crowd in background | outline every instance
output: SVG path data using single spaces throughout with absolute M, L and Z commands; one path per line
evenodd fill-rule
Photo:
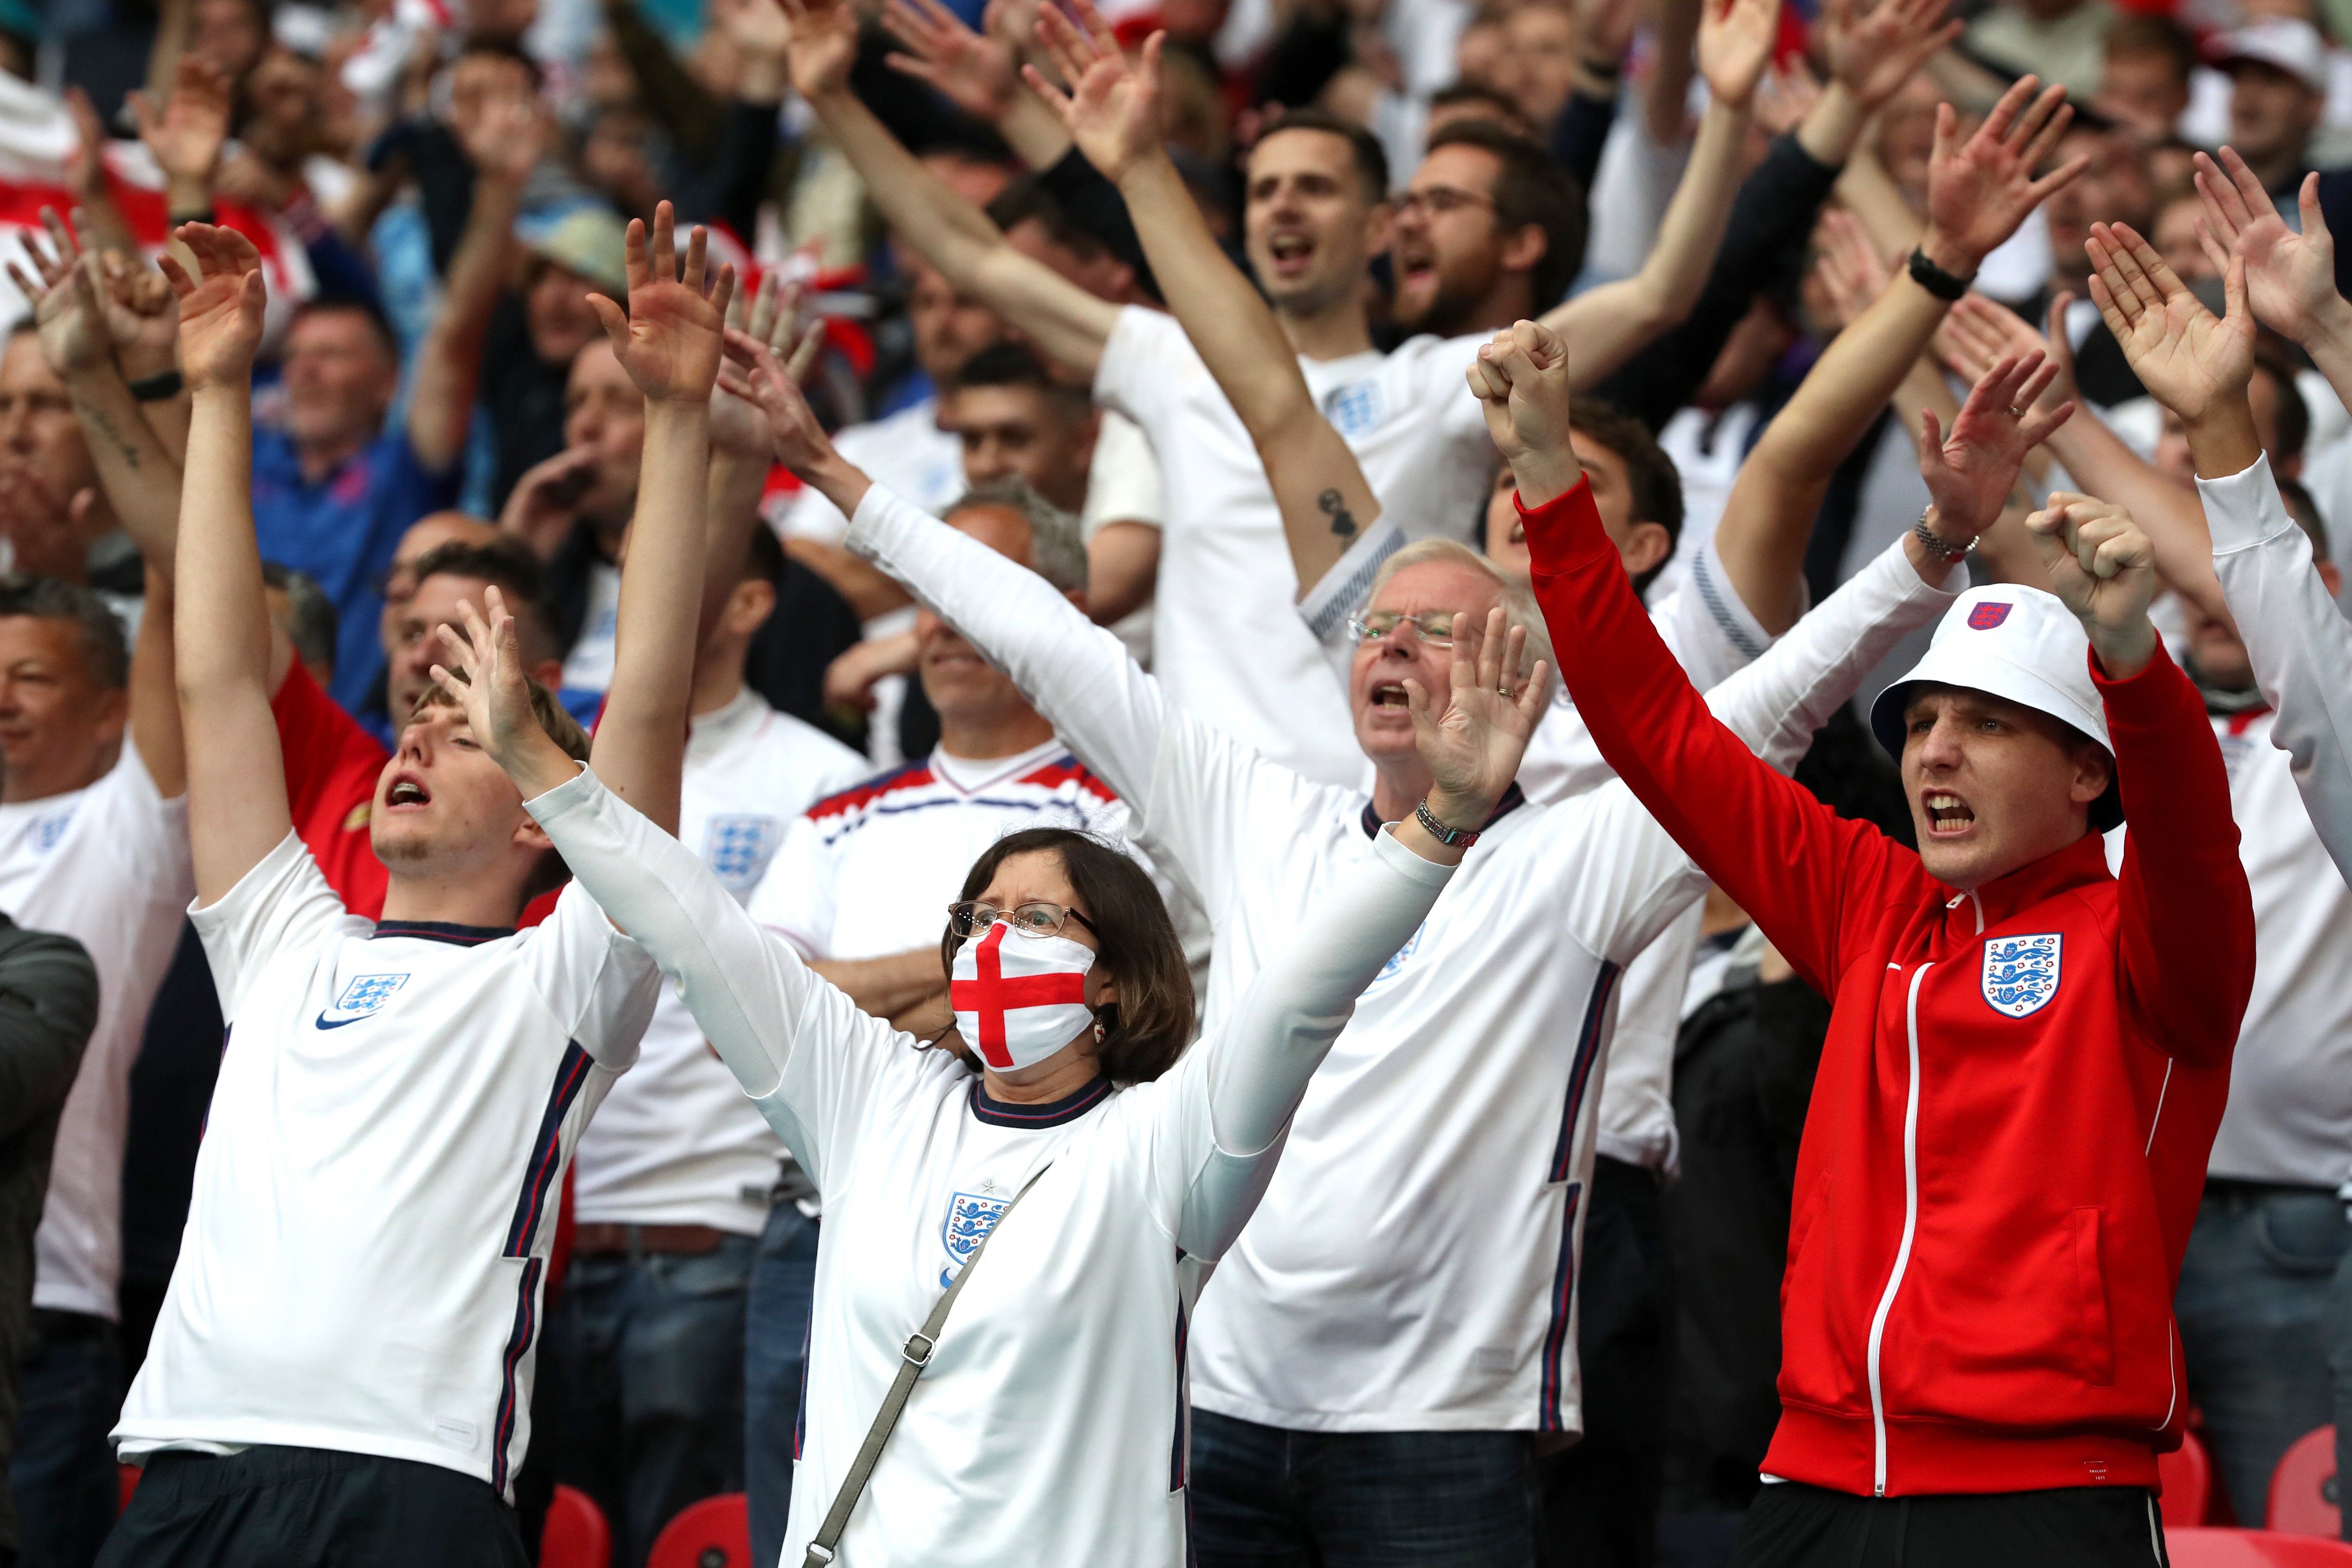
M 527 668 L 583 728 L 614 682 L 624 544 L 642 501 L 648 414 L 588 296 L 627 298 L 626 224 L 669 202 L 740 279 L 732 321 L 793 360 L 840 456 L 915 506 L 954 521 L 1111 630 L 1174 700 L 1315 785 L 1364 793 L 1375 773 L 1342 701 L 1360 601 L 1334 587 L 1416 541 L 1456 540 L 1525 583 L 1528 548 L 1463 369 L 1475 340 L 1542 316 L 1580 360 L 1578 426 L 1604 517 L 1675 653 L 1719 676 L 1751 659 L 1912 532 L 1931 502 L 1921 460 L 2004 356 L 2044 352 L 2060 369 L 2040 405 L 2081 405 L 2028 458 L 1969 569 L 1979 582 L 2041 582 L 2020 520 L 2053 489 L 2082 490 L 2201 535 L 2191 440 L 2178 407 L 2152 395 L 2089 282 L 2120 224 L 2145 236 L 2199 306 L 2224 315 L 2231 222 L 2352 231 L 2352 5 L 2346 0 L 1119 0 L 1103 8 L 1130 50 L 1155 30 L 1163 140 L 1195 218 L 1271 300 L 1318 414 L 1362 461 L 1378 523 L 1352 493 L 1296 502 L 1270 370 L 1239 396 L 1184 281 L 1150 263 L 1164 217 L 1072 142 L 1037 28 L 1045 0 L 890 0 L 838 14 L 770 0 L 0 0 L 0 1001 L 36 997 L 24 1045 L 0 1050 L 0 1565 L 86 1568 L 119 1507 L 110 1436 L 145 1358 L 186 1225 L 226 1025 L 190 904 L 185 765 L 145 619 L 169 607 L 168 542 L 189 452 L 178 305 L 156 268 L 178 224 L 234 229 L 268 281 L 250 443 L 253 526 L 268 582 L 275 708 L 295 826 L 346 907 L 382 913 L 386 870 L 370 847 L 378 774 L 447 653 L 438 632 L 493 587 L 514 610 Z M 1604 1070 L 1543 1110 L 1590 1185 L 1557 1256 L 1454 1262 L 1500 1344 L 1424 1332 L 1268 1376 L 1307 1404 L 1359 1398 L 1320 1430 L 1505 1433 L 1545 1563 L 1726 1563 L 1780 1415 L 1780 1294 L 1796 1166 L 1831 1006 L 1718 890 L 1625 969 Z M 769 426 L 743 396 L 713 400 L 708 481 L 713 510 L 757 522 L 707 588 L 678 838 L 860 1009 L 926 1036 L 950 1023 L 940 910 L 1003 834 L 1044 822 L 1136 837 L 1212 999 L 1216 897 L 1185 849 L 1163 850 L 1166 781 L 1121 763 L 852 547 L 854 520 L 777 459 Z M 514 1496 L 528 1521 L 563 1482 L 587 1491 L 637 1564 L 681 1508 L 720 1492 L 749 1492 L 760 1562 L 784 1536 L 822 1207 L 815 1186 L 706 1047 L 676 990 L 578 1139 Z M 2267 706 L 2209 566 L 2200 579 L 2159 548 L 2158 626 L 2202 694 L 2231 771 L 2261 975 L 2175 1307 L 2187 1396 L 2238 1518 L 2258 1521 L 2273 1466 L 2304 1433 L 2352 1411 L 2352 899 L 2270 744 Z M 2040 167 L 2076 172 L 2037 197 L 1979 255 L 1966 293 L 1916 346 L 1845 337 L 1910 268 L 1942 146 L 1971 137 L 2021 75 L 2064 89 Z M 2352 524 L 2352 421 L 2323 353 L 2265 310 L 2248 390 L 2262 450 L 2332 590 L 2328 542 Z M 1870 737 L 1868 700 L 1921 656 L 1929 628 L 1877 652 L 1794 776 L 1843 816 L 1915 836 L 1896 771 Z M 1268 1315 L 1207 1339 L 1194 1406 L 1260 1430 L 1316 1428 L 1234 1390 L 1261 1376 L 1244 1352 L 1297 1304 L 1261 1280 Z M 1584 1060 L 1576 994 L 1526 1002 L 1529 1050 Z M 1543 1397 L 1414 1387 L 1415 1363 L 1528 1377 Z M 1528 763 L 1527 794 L 1563 798 L 1580 757 Z

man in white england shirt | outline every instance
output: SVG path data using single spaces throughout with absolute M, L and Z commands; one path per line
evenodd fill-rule
M 1250 438 L 1173 320 L 1105 301 L 1017 251 L 981 210 L 930 177 L 849 90 L 856 23 L 846 5 L 814 6 L 794 22 L 793 81 L 894 226 L 961 289 L 990 306 L 1053 360 L 1091 373 L 1097 401 L 1134 419 L 1150 439 L 1168 487 L 1156 595 L 1153 660 L 1178 699 L 1260 753 L 1325 783 L 1358 784 L 1363 766 L 1341 710 L 1291 700 L 1320 664 L 1313 639 L 1292 616 L 1277 514 Z M 1363 302 L 1368 266 L 1389 244 L 1388 169 L 1377 140 L 1357 126 L 1311 111 L 1293 111 L 1267 128 L 1249 153 L 1244 245 L 1321 408 L 1356 451 L 1379 495 L 1412 536 L 1465 533 L 1475 518 L 1495 459 L 1462 374 L 1483 337 L 1415 337 L 1385 357 L 1373 349 Z M 1727 214 L 1748 120 L 1748 93 L 1731 91 L 1713 100 L 1652 261 L 1635 278 L 1591 290 L 1563 306 L 1537 299 L 1531 305 L 1579 344 L 1578 375 L 1596 380 L 1684 316 L 1704 283 Z M 1508 258 L 1509 269 L 1531 276 L 1542 260 L 1540 245 Z
M 630 1065 L 658 992 L 653 964 L 575 886 L 532 931 L 513 929 L 529 895 L 556 870 L 546 838 L 446 697 L 413 713 L 376 787 L 370 837 L 391 873 L 379 923 L 350 916 L 292 828 L 268 696 L 266 612 L 250 506 L 251 371 L 265 305 L 257 253 L 233 231 L 191 223 L 177 231 L 202 279 L 165 262 L 180 297 L 182 356 L 194 401 L 180 523 L 179 696 L 189 758 L 190 833 L 199 903 L 194 910 L 230 1030 L 196 1167 L 187 1234 L 150 1347 L 114 1433 L 123 1455 L 147 1470 L 100 1563 L 519 1563 L 525 1560 L 509 1495 L 525 1447 L 544 1276 L 563 1171 L 582 1129 L 617 1074 Z M 667 203 L 651 244 L 631 225 L 629 317 L 596 300 L 615 352 L 645 401 L 644 491 L 618 614 L 625 637 L 593 759 L 653 816 L 674 821 L 702 564 L 709 407 L 728 278 L 706 297 L 699 231 L 677 278 Z M 583 754 L 585 740 L 541 687 L 533 708 Z
M 572 1260 L 547 1331 L 541 1406 L 557 1479 L 589 1492 L 614 1525 L 628 1561 L 642 1562 L 659 1530 L 688 1502 L 746 1487 L 746 1305 L 762 1232 L 779 1220 L 793 1230 L 800 1215 L 770 1215 L 786 1152 L 707 1041 L 673 986 L 666 984 L 634 1067 L 620 1078 L 580 1142 L 574 1168 Z M 696 654 L 677 833 L 738 900 L 748 900 L 793 819 L 817 799 L 853 784 L 867 771 L 863 757 L 814 728 L 775 710 L 742 680 L 745 651 L 773 610 L 782 551 L 771 530 L 751 528 L 740 579 L 718 611 Z
M 117 1289 L 121 1265 L 121 1187 L 131 1068 L 155 992 L 175 950 L 190 881 L 183 762 L 170 658 L 171 616 L 152 600 L 137 651 L 127 655 L 117 617 L 92 592 L 51 579 L 0 577 L 0 750 L 7 773 L 0 795 L 0 908 L 20 925 L 72 935 L 89 951 L 100 982 L 98 1018 L 61 1116 L 36 1248 L 32 1335 L 24 1363 L 19 1441 L 11 1473 L 28 1550 L 87 1561 L 111 1521 L 113 1488 L 105 1429 L 121 1398 Z

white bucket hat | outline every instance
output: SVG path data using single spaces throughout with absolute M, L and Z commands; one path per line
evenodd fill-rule
M 2015 584 L 1971 588 L 1952 605 L 1937 626 L 1927 653 L 1907 674 L 1877 695 L 1870 713 L 1872 731 L 1899 766 L 1903 757 L 1908 687 L 1927 683 L 1979 690 L 2052 716 L 2090 738 L 2115 755 L 2103 703 L 2089 676 L 2089 641 L 2077 618 L 2056 596 L 2043 590 Z M 2113 781 L 2089 811 L 2090 826 L 2103 833 L 2123 821 L 2119 790 Z

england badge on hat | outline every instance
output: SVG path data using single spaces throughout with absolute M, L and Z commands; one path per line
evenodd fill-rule
M 2006 1016 L 2022 1019 L 2049 1004 L 2060 985 L 2063 933 L 2050 932 L 1987 941 L 1984 947 L 1981 973 L 1981 992 L 1989 1005 Z

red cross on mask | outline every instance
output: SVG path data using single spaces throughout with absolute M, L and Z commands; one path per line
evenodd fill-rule
M 1048 1058 L 1065 1047 L 1093 1021 L 1085 1001 L 1085 980 L 1096 954 L 1084 945 L 1059 936 L 1006 941 L 1012 928 L 1000 921 L 976 940 L 967 942 L 955 957 L 950 996 L 960 1032 L 989 1066 L 1003 1071 L 1026 1068 Z

